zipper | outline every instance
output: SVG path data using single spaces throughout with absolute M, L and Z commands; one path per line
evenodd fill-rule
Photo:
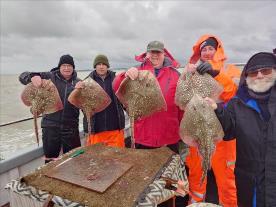
M 119 106 L 120 102 L 119 104 L 116 96 L 114 93 L 112 93 L 114 101 L 115 106 L 116 104 L 117 115 L 119 123 L 119 129 L 120 131 L 122 127 L 121 124 L 121 119 Z M 112 83 L 115 77 L 111 77 L 111 81 Z
M 64 112 L 65 114 L 66 101 L 67 97 L 66 99 L 67 93 L 67 86 L 68 88 L 67 83 L 69 82 L 65 81 L 66 86 L 65 87 L 65 91 L 63 103 L 63 108 L 64 106 L 61 119 L 62 123 L 62 127 L 63 126 Z
M 104 112 L 104 119 L 105 121 L 104 126 L 105 126 L 104 128 L 106 131 L 107 127 L 107 123 L 106 122 L 107 118 L 107 114 L 105 113 L 107 113 L 105 109 Z M 106 90 L 105 83 L 105 79 L 103 80 L 102 78 L 101 80 L 103 83 L 103 88 L 105 92 Z M 111 101 L 112 101 L 112 100 L 111 99 Z

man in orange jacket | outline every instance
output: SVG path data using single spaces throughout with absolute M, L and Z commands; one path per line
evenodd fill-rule
M 193 54 L 190 59 L 187 69 L 190 71 L 196 70 L 201 74 L 208 73 L 223 86 L 223 91 L 219 98 L 222 102 L 226 103 L 235 95 L 237 88 L 236 82 L 237 84 L 241 71 L 233 65 L 229 65 L 225 66 L 224 63 L 226 59 L 221 41 L 216 37 L 212 35 L 203 35 L 193 47 Z M 218 189 L 219 199 L 220 204 L 226 207 L 232 207 L 237 206 L 236 189 L 235 183 L 234 170 L 236 155 L 236 144 L 234 140 L 229 142 L 221 141 L 216 144 L 216 149 L 212 157 L 211 164 L 215 177 Z M 207 178 L 200 186 L 200 180 L 202 173 L 201 158 L 196 147 L 190 147 L 190 152 L 186 159 L 186 164 L 189 169 L 190 200 L 191 203 L 204 201 L 206 192 Z

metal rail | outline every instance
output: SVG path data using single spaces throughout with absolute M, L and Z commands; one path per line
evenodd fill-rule
M 30 118 L 26 118 L 14 121 L 1 124 L 0 123 L 0 127 L 6 126 L 18 123 L 30 120 L 35 119 L 32 117 L 28 117 Z M 39 116 L 38 118 L 42 117 L 43 116 Z

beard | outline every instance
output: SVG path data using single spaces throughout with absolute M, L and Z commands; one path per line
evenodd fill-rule
M 259 93 L 268 91 L 275 83 L 276 79 L 276 70 L 273 69 L 272 72 L 272 76 L 266 77 L 265 75 L 263 79 L 256 79 L 249 77 L 246 78 L 246 81 L 248 88 L 255 92 L 257 92 Z

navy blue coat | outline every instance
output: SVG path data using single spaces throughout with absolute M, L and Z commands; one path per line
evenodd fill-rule
M 50 79 L 56 86 L 60 96 L 61 100 L 63 103 L 64 109 L 51 114 L 43 115 L 41 126 L 42 128 L 47 127 L 53 127 L 74 128 L 78 128 L 79 124 L 79 109 L 73 105 L 68 101 L 68 97 L 74 89 L 76 83 L 81 80 L 77 78 L 77 74 L 75 70 L 74 71 L 71 79 L 69 80 L 64 79 L 60 73 L 58 68 L 54 68 L 49 72 L 23 72 L 19 77 L 20 82 L 25 85 L 31 82 L 31 78 L 36 75 L 40 76 L 43 79 Z
M 109 96 L 111 99 L 111 104 L 105 109 L 104 110 L 93 115 L 91 123 L 91 129 L 93 133 L 97 133 L 105 131 L 119 130 L 124 129 L 125 125 L 125 118 L 123 108 L 121 104 L 114 93 L 112 86 L 112 83 L 115 77 L 115 72 L 111 71 L 108 70 L 108 72 L 104 80 L 100 77 L 97 74 L 95 69 L 94 71 L 89 74 L 89 76 L 99 84 L 105 91 Z M 84 127 L 84 131 L 87 132 L 87 121 L 85 116 L 84 119 L 83 123 Z
M 223 127 L 225 134 L 224 140 L 231 140 L 234 136 L 236 139 L 236 148 L 237 152 L 235 172 L 235 176 L 237 189 L 238 203 L 238 207 L 251 207 L 255 202 L 257 207 L 276 206 L 276 124 L 276 85 L 274 85 L 270 92 L 270 96 L 267 102 L 268 110 L 270 114 L 270 119 L 266 120 L 261 111 L 260 105 L 256 99 L 250 98 L 245 87 L 239 89 L 238 95 L 229 102 L 226 108 L 220 107 L 215 111 Z

